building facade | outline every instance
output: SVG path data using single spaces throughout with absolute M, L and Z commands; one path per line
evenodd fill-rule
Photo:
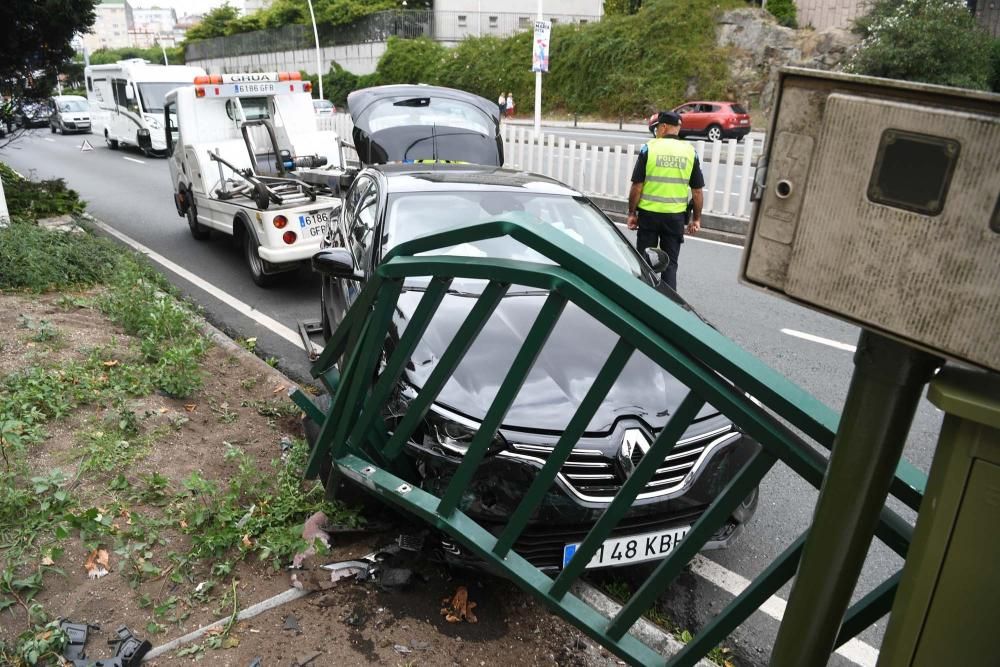
M 96 19 L 91 31 L 83 36 L 83 43 L 88 50 L 125 48 L 131 46 L 129 32 L 134 29 L 133 10 L 128 0 L 105 0 L 95 7 Z
M 538 0 L 434 0 L 434 37 L 439 41 L 460 41 L 466 37 L 487 36 L 505 37 L 523 30 L 530 30 L 537 15 Z M 603 14 L 603 0 L 545 0 L 543 17 L 555 23 L 583 23 L 599 21 Z

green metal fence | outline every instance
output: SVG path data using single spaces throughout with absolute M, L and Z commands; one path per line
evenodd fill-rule
M 818 449 L 831 447 L 838 424 L 838 415 L 708 325 L 600 255 L 553 228 L 499 221 L 458 228 L 415 239 L 393 249 L 378 267 L 312 369 L 331 392 L 331 407 L 325 414 L 302 392 L 293 398 L 321 427 L 306 474 L 315 477 L 326 460 L 332 460 L 331 491 L 343 475 L 450 535 L 452 539 L 507 576 L 624 660 L 637 665 L 692 665 L 708 653 L 794 575 L 808 531 L 793 542 L 737 598 L 674 657 L 660 656 L 627 632 L 778 461 L 818 489 L 828 462 Z M 638 351 L 682 381 L 689 392 L 565 568 L 554 578 L 540 571 L 511 549 L 630 356 Z M 705 402 L 711 404 L 762 446 L 696 521 L 680 545 L 663 560 L 615 617 L 608 620 L 569 591 Z M 520 504 L 498 537 L 462 513 L 460 500 L 546 340 L 567 303 L 575 304 L 619 336 L 616 345 Z M 512 283 L 549 293 L 447 489 L 439 498 L 415 486 L 402 449 Z M 482 279 L 487 284 L 401 420 L 390 433 L 381 412 L 450 285 L 455 278 Z M 840 627 L 838 647 L 889 611 L 900 579 L 898 572 L 850 607 Z M 551 264 L 433 254 L 442 249 L 507 235 L 551 260 Z M 417 277 L 430 278 L 418 306 L 391 353 L 383 357 L 383 345 L 405 280 Z M 905 559 L 913 526 L 888 508 L 882 507 L 875 535 Z M 904 462 L 893 480 L 891 494 L 916 511 L 926 479 Z

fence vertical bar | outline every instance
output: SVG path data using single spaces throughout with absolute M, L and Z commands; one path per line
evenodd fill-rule
M 636 498 L 663 462 L 704 404 L 704 400 L 690 390 L 660 432 L 631 475 L 625 482 L 577 549 L 570 561 L 553 583 L 549 593 L 554 599 L 562 598 L 576 579 L 581 575 L 592 557 L 602 545 L 606 538 L 631 507 Z
M 556 180 L 563 181 L 564 168 L 566 148 L 566 144 L 565 137 L 560 136 L 558 140 L 558 144 L 559 158 L 557 164 L 557 169 Z
M 515 399 L 556 324 L 567 302 L 566 297 L 553 291 L 548 296 L 526 336 L 477 431 L 445 491 L 436 511 L 442 516 L 447 517 L 454 512 L 486 453 L 487 448 Z
M 524 170 L 529 172 L 534 171 L 534 167 L 535 143 L 536 137 L 533 132 L 528 132 L 526 138 L 527 143 L 526 150 L 526 157 L 524 161 Z
M 490 282 L 483 291 L 440 358 L 415 399 L 409 406 L 407 412 L 383 450 L 383 454 L 390 460 L 399 455 L 406 440 L 426 414 L 427 410 L 475 340 L 478 334 L 497 306 L 509 287 L 507 283 Z
M 728 139 L 727 144 L 726 168 L 723 192 L 724 199 L 721 211 L 724 215 L 729 215 L 731 211 L 732 183 L 734 174 L 736 167 L 736 151 L 737 147 L 735 139 Z
M 744 139 L 743 146 L 743 154 L 741 168 L 741 181 L 739 191 L 736 217 L 743 217 L 748 215 L 747 206 L 749 202 L 749 196 L 751 185 L 751 177 L 754 141 L 748 136 Z
M 576 189 L 581 192 L 585 192 L 586 182 L 587 156 L 588 145 L 585 141 L 579 144 L 579 162 L 578 177 L 576 180 Z
M 577 149 L 577 143 L 575 139 L 571 139 L 568 144 L 567 155 L 566 175 L 565 182 L 572 187 L 576 187 L 574 183 L 576 170 L 575 169 L 575 160 Z
M 592 194 L 597 194 L 598 192 L 596 184 L 596 179 L 599 168 L 600 151 L 600 147 L 596 144 L 592 146 L 590 165 L 590 181 L 589 192 Z
M 608 636 L 615 640 L 620 639 L 668 585 L 682 570 L 686 564 L 702 547 L 725 520 L 767 473 L 776 461 L 776 456 L 766 450 L 760 450 L 742 468 L 696 522 L 679 546 L 661 563 L 612 620 L 607 629 Z M 800 663 L 805 664 L 823 664 L 819 663 Z
M 631 181 L 628 170 L 633 168 L 635 161 L 635 144 L 628 144 L 627 147 L 625 171 L 626 169 L 626 176 L 623 180 L 624 191 L 623 196 L 627 198 L 630 189 Z
M 609 192 L 614 196 L 621 196 L 622 192 L 622 188 L 621 187 L 624 183 L 621 172 L 622 162 L 622 145 L 614 145 L 614 152 L 615 155 L 613 176 L 614 180 Z
M 552 178 L 554 174 L 553 168 L 554 164 L 555 149 L 554 151 L 556 137 L 554 134 L 548 134 L 547 161 L 547 166 L 544 174 Z
M 548 490 L 578 440 L 582 436 L 594 413 L 609 392 L 634 351 L 634 347 L 620 338 L 564 430 L 559 440 L 540 471 L 536 474 L 535 478 L 495 544 L 494 553 L 504 558 L 530 519 L 532 514 Z
M 720 151 L 720 146 L 721 142 L 712 142 L 711 160 L 707 182 L 708 192 L 704 207 L 706 212 L 715 212 L 714 204 L 716 185 L 718 179 Z

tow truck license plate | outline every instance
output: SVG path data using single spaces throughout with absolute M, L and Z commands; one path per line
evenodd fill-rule
M 327 226 L 330 220 L 331 214 L 330 210 L 324 210 L 298 216 L 301 231 L 302 230 L 308 230 L 308 234 L 311 238 L 325 234 Z
M 663 558 L 673 550 L 685 536 L 691 527 L 689 525 L 645 534 L 607 539 L 599 548 L 586 566 L 586 569 L 636 563 Z M 569 563 L 580 544 L 564 545 L 563 568 Z
M 235 84 L 235 92 L 238 94 L 245 93 L 266 94 L 270 94 L 274 93 L 274 83 L 253 83 L 251 84 Z

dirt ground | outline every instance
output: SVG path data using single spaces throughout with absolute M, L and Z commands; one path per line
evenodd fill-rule
M 183 648 L 154 660 L 152 665 L 182 665 L 197 660 L 205 664 L 247 666 L 259 657 L 261 667 L 296 664 L 314 655 L 309 665 L 541 665 L 614 664 L 618 662 L 510 584 L 473 573 L 450 573 L 436 566 L 423 568 L 408 589 L 385 591 L 372 582 L 339 582 L 333 590 L 313 594 L 234 625 L 226 647 L 179 655 Z M 235 474 L 235 463 L 222 456 L 228 448 L 238 448 L 266 471 L 281 454 L 281 438 L 301 436 L 301 424 L 293 415 L 263 416 L 259 407 L 285 401 L 290 382 L 256 357 L 231 343 L 214 344 L 204 360 L 205 386 L 191 398 L 179 400 L 155 393 L 129 402 L 134 413 L 143 415 L 143 432 L 158 434 L 154 443 L 123 473 L 131 481 L 154 472 L 167 477 L 176 488 L 195 471 L 207 480 L 225 480 Z M 83 566 L 89 551 L 74 533 L 60 543 L 64 551 L 55 563 L 66 575 L 47 573 L 37 598 L 51 616 L 94 624 L 87 647 L 90 658 L 111 657 L 106 643 L 119 625 L 127 625 L 138 636 L 160 645 L 233 613 L 228 577 L 208 597 L 193 595 L 211 563 L 201 563 L 178 583 L 169 571 L 136 584 L 117 553 L 110 553 L 110 575 L 90 580 Z M 100 347 L 113 373 L 114 361 L 136 354 L 137 343 L 92 308 L 57 305 L 61 294 L 38 297 L 0 294 L 0 377 L 37 363 L 65 362 Z M 109 406 L 85 406 L 48 425 L 49 438 L 30 452 L 32 474 L 45 474 L 58 467 L 72 480 L 80 473 L 79 431 L 104 415 Z M 241 610 L 289 589 L 289 572 L 277 571 L 254 558 L 241 561 L 234 570 L 237 605 Z M 329 562 L 357 558 L 395 539 L 394 532 L 335 534 Z M 126 502 L 108 487 L 112 474 L 87 474 L 78 476 L 72 487 L 84 506 L 120 507 Z M 451 594 L 463 584 L 477 605 L 478 623 L 447 623 L 440 613 L 441 599 Z M 148 559 L 166 568 L 162 552 L 181 549 L 188 538 L 179 528 L 161 531 Z M 10 641 L 28 627 L 24 609 L 16 605 L 0 612 L 0 638 Z M 161 507 L 131 499 L 114 519 L 113 530 L 127 530 L 132 516 L 157 514 Z M 33 342 L 25 323 L 46 320 L 59 332 L 59 346 Z M 170 614 L 156 614 L 155 607 L 173 598 L 175 602 Z M 150 623 L 163 629 L 150 635 Z

